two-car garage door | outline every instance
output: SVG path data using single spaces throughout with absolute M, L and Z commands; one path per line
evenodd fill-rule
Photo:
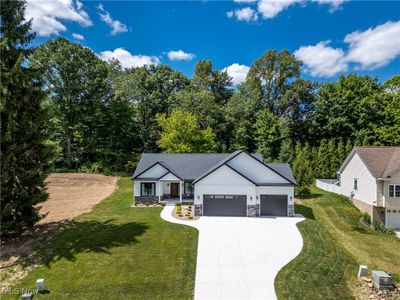
M 203 195 L 203 216 L 247 216 L 247 206 L 246 195 Z M 288 203 L 287 200 L 287 195 L 260 195 L 260 212 L 261 216 L 286 216 Z
M 247 214 L 246 195 L 203 195 L 203 216 L 246 216 Z

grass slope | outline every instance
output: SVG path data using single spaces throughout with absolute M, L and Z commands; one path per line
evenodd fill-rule
M 193 298 L 198 233 L 195 229 L 185 226 L 165 222 L 160 217 L 161 208 L 131 208 L 132 200 L 132 181 L 128 178 L 122 178 L 119 182 L 119 188 L 114 194 L 102 202 L 91 212 L 75 219 L 74 222 L 57 235 L 48 245 L 41 245 L 41 252 L 44 257 L 44 264 L 38 267 L 28 274 L 16 288 L 34 288 L 36 279 L 45 278 L 49 293 L 35 296 L 35 299 L 47 298 L 52 299 L 185 299 Z
M 313 187 L 311 197 L 302 200 L 302 205 L 296 205 L 296 212 L 304 215 L 307 219 L 297 225 L 303 237 L 304 244 L 301 254 L 282 269 L 275 280 L 275 286 L 279 299 L 349 299 L 354 298 L 355 288 L 358 283 L 356 277 L 359 263 L 369 266 L 369 270 L 378 269 L 389 271 L 395 274 L 395 279 L 399 280 L 400 268 L 400 238 L 380 233 L 366 227 L 360 223 L 361 213 L 343 197 Z

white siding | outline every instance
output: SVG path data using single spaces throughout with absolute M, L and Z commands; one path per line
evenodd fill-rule
M 171 173 L 167 173 L 167 174 L 163 176 L 163 177 L 158 180 L 162 181 L 180 181 L 180 179 Z
M 161 195 L 168 194 L 170 194 L 170 184 L 167 182 L 161 182 Z
M 245 153 L 241 153 L 230 161 L 227 163 L 241 173 L 257 183 L 289 183 L 288 181 L 255 159 L 251 157 Z
M 340 178 L 341 191 L 343 195 L 349 197 L 352 192 L 354 192 L 354 198 L 364 202 L 370 204 L 377 200 L 377 186 L 375 178 L 371 174 L 357 153 L 355 153 L 342 172 Z M 358 189 L 356 192 L 353 188 L 354 178 L 358 179 Z
M 242 195 L 247 195 L 247 200 L 248 204 L 254 204 L 255 198 L 255 185 L 250 182 L 246 179 L 241 176 L 227 166 L 222 166 L 195 184 L 195 197 L 194 199 L 196 204 L 202 204 L 203 199 L 203 195 L 214 194 Z M 251 196 L 252 200 L 249 200 Z
M 136 196 L 140 196 L 140 181 L 134 181 L 134 195 Z
M 139 176 L 141 178 L 158 178 L 167 173 L 168 171 L 168 170 L 159 164 L 157 164 Z

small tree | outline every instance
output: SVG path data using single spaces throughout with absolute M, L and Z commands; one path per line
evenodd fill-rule
M 312 184 L 314 179 L 312 167 L 310 162 L 307 158 L 308 154 L 305 149 L 301 149 L 296 155 L 296 158 L 293 164 L 293 169 L 294 173 L 297 183 L 296 191 L 296 195 L 305 196 L 310 194 L 310 190 L 309 186 Z
M 157 141 L 157 145 L 166 153 L 206 153 L 215 151 L 216 144 L 215 143 L 215 136 L 210 128 L 201 129 L 198 123 L 197 118 L 194 114 L 178 109 L 174 109 L 168 117 L 166 114 L 157 114 L 157 121 L 161 129 L 160 139 Z

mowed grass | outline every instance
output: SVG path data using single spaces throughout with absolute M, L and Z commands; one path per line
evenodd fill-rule
M 354 299 L 359 284 L 357 280 L 358 265 L 363 264 L 368 266 L 369 270 L 379 269 L 394 273 L 395 280 L 399 281 L 400 267 L 400 239 L 394 236 L 377 232 L 365 226 L 360 223 L 361 213 L 343 197 L 313 187 L 311 197 L 302 200 L 302 205 L 296 205 L 296 212 L 304 215 L 307 219 L 297 225 L 303 237 L 304 245 L 300 255 L 293 260 L 280 271 L 275 281 L 275 287 L 279 299 Z
M 163 221 L 160 217 L 161 208 L 152 207 L 146 208 L 131 208 L 133 193 L 132 188 L 134 183 L 128 178 L 120 178 L 119 187 L 114 194 L 97 205 L 93 211 L 77 218 L 68 226 L 58 234 L 46 245 L 40 245 L 40 253 L 44 256 L 43 264 L 31 271 L 15 288 L 35 288 L 35 281 L 39 278 L 44 278 L 49 293 L 36 295 L 34 299 L 189 299 L 193 297 L 194 287 L 198 232 L 193 228 Z

